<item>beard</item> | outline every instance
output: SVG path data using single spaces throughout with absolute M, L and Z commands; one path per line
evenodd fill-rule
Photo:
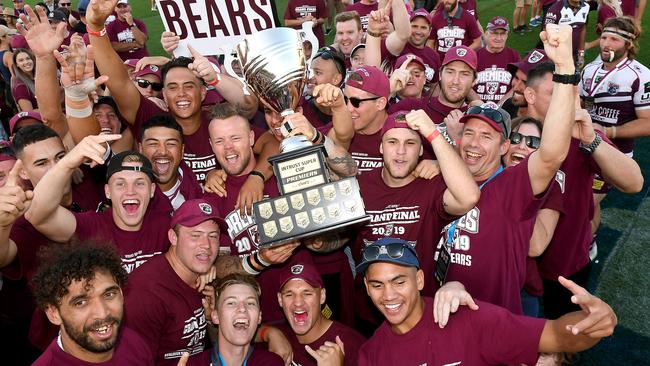
M 445 4 L 445 9 L 448 13 L 455 9 L 458 3 L 458 1 L 455 1 L 451 4 Z
M 77 344 L 84 349 L 93 353 L 103 353 L 113 349 L 117 341 L 117 338 L 121 321 L 114 317 L 110 316 L 103 320 L 96 321 L 89 325 L 83 327 L 82 331 L 77 331 L 71 324 L 64 320 L 63 323 L 64 328 L 69 337 Z M 108 323 L 113 323 L 114 333 L 110 339 L 100 343 L 93 341 L 89 335 L 90 331 Z

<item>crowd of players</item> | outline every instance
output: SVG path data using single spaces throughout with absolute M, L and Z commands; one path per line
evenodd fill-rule
M 288 0 L 284 24 L 298 28 L 310 20 L 321 45 L 325 43 L 325 27 L 333 18 L 334 44 L 323 47 L 304 44 L 311 71 L 297 112 L 285 118 L 245 92 L 237 79 L 221 71 L 220 56 L 202 56 L 190 47 L 192 57 L 149 56 L 147 28 L 131 14 L 129 0 L 92 0 L 71 11 L 69 0 L 49 1 L 32 8 L 17 0 L 0 27 L 1 72 L 5 83 L 2 120 L 7 140 L 0 151 L 0 207 L 1 335 L 7 364 L 64 365 L 276 365 L 428 365 L 569 364 L 573 355 L 612 334 L 617 320 L 611 307 L 585 290 L 597 249 L 595 235 L 600 222 L 599 203 L 611 188 L 630 193 L 641 191 L 644 179 L 633 157 L 634 139 L 650 134 L 650 71 L 636 59 L 644 1 L 534 1 L 530 27 L 526 26 L 527 1 L 516 1 L 513 28 L 504 16 L 481 22 L 475 1 L 360 1 Z M 356 176 L 370 222 L 363 226 L 260 250 L 252 202 L 280 195 L 268 157 L 279 154 L 281 140 L 297 134 L 325 147 L 333 178 Z M 508 36 L 542 25 L 539 44 L 523 56 L 507 46 Z M 162 32 L 161 45 L 171 55 L 180 41 L 174 33 Z M 585 40 L 586 29 L 597 16 L 598 40 Z M 585 48 L 601 49 L 595 61 L 584 60 Z

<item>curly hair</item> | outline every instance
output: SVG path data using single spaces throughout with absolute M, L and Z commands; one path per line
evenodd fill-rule
M 94 279 L 95 275 L 98 271 L 106 271 L 112 276 L 120 287 L 125 286 L 127 279 L 127 273 L 123 267 L 119 256 L 113 247 L 103 244 L 84 242 L 86 243 L 56 244 L 46 247 L 39 253 L 41 264 L 32 281 L 32 286 L 37 304 L 43 309 L 49 305 L 59 306 L 63 297 L 68 294 L 70 285 L 74 281 L 83 281 L 87 284 Z

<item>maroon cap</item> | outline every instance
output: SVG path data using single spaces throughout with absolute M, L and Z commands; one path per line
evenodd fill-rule
M 426 68 L 424 62 L 421 57 L 418 56 L 411 53 L 409 53 L 401 56 L 397 59 L 395 64 L 395 68 L 400 68 L 410 55 L 412 57 L 411 61 L 408 63 L 412 62 L 415 62 L 421 65 L 424 70 L 426 70 Z
M 388 77 L 381 70 L 373 66 L 365 65 L 357 69 L 351 73 L 346 81 L 346 85 L 357 88 L 380 97 L 384 97 L 388 100 L 390 93 L 390 83 Z
M 449 49 L 446 53 L 443 61 L 442 66 L 444 66 L 454 61 L 461 61 L 465 63 L 472 69 L 475 71 L 477 70 L 477 57 L 476 52 L 467 46 L 461 45 Z
M 324 286 L 321 276 L 317 269 L 313 265 L 309 264 L 295 264 L 288 268 L 283 269 L 280 275 L 281 282 L 280 289 L 281 291 L 285 284 L 291 280 L 297 279 L 301 279 L 308 283 L 311 287 L 323 288 Z
M 42 123 L 43 121 L 41 116 L 40 113 L 32 111 L 24 111 L 18 113 L 11 118 L 9 122 L 9 129 L 10 129 L 9 133 L 13 135 L 16 124 L 17 124 L 24 119 L 29 118 L 34 119 Z
M 222 231 L 226 231 L 228 227 L 224 219 L 220 215 L 216 207 L 202 199 L 192 199 L 184 202 L 174 213 L 172 217 L 171 224 L 172 229 L 177 225 L 181 225 L 185 227 L 193 227 L 207 220 L 215 220 Z
M 20 34 L 17 34 L 13 36 L 12 37 L 10 42 L 12 49 L 16 50 L 17 48 L 29 49 L 29 46 L 24 36 Z
M 507 70 L 513 75 L 515 75 L 518 69 L 522 71 L 526 75 L 532 68 L 541 63 L 545 61 L 549 60 L 544 50 L 540 49 L 534 49 L 531 51 L 518 62 L 514 63 L 509 63 L 507 66 Z
M 409 113 L 409 111 L 398 111 L 389 115 L 386 119 L 382 127 L 381 132 L 381 137 L 389 130 L 395 128 L 406 128 L 410 129 L 405 119 L 405 115 Z
M 431 19 L 430 14 L 427 10 L 423 8 L 419 8 L 414 11 L 410 14 L 410 21 L 412 21 L 417 17 L 424 17 L 430 25 L 431 23 Z
M 158 77 L 159 79 L 161 78 L 161 74 L 159 66 L 155 65 L 147 65 L 142 69 L 133 73 L 133 77 L 140 77 L 146 75 L 154 75 Z
M 465 123 L 470 119 L 474 118 L 479 119 L 489 124 L 494 129 L 502 134 L 506 139 L 510 137 L 511 129 L 511 118 L 508 112 L 501 108 L 493 102 L 488 102 L 478 106 L 470 107 L 459 121 L 461 123 Z
M 130 67 L 135 68 L 139 59 L 127 59 L 124 63 L 125 65 Z
M 501 16 L 495 16 L 488 22 L 487 26 L 487 30 L 502 29 L 509 31 L 509 27 L 508 20 L 505 18 Z

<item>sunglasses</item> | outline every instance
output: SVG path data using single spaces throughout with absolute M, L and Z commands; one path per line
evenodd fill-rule
M 525 138 L 525 145 L 530 148 L 533 149 L 538 149 L 540 145 L 541 140 L 540 137 L 523 135 L 517 132 L 513 132 L 510 137 L 510 139 L 511 143 L 517 145 Z
M 501 113 L 495 109 L 489 108 L 484 108 L 480 106 L 474 106 L 467 109 L 466 115 L 472 114 L 481 115 L 485 116 L 501 126 L 503 134 L 507 137 L 509 133 L 508 128 L 505 123 L 504 119 Z
M 344 96 L 344 100 L 346 105 L 349 103 L 347 102 L 351 103 L 354 108 L 359 108 L 361 102 L 368 101 L 376 100 L 382 97 L 373 97 L 361 99 L 360 98 L 350 97 Z
M 72 5 L 71 3 L 59 3 L 58 5 L 62 7 L 68 7 Z
M 387 255 L 390 259 L 396 259 L 401 258 L 404 254 L 406 250 L 409 250 L 413 255 L 417 257 L 417 255 L 412 247 L 407 244 L 397 242 L 379 246 L 370 246 L 366 247 L 363 251 L 363 257 L 365 261 L 373 261 L 379 258 L 379 256 L 383 254 Z
M 161 91 L 163 88 L 163 84 L 161 83 L 150 82 L 150 81 L 143 79 L 137 79 L 136 81 L 139 87 L 145 89 L 151 86 L 152 90 L 157 91 Z
M 345 75 L 346 71 L 345 62 L 341 55 L 335 50 L 329 47 L 323 47 L 319 49 L 313 59 L 320 58 L 326 60 L 330 60 L 334 61 L 337 70 L 341 75 Z

